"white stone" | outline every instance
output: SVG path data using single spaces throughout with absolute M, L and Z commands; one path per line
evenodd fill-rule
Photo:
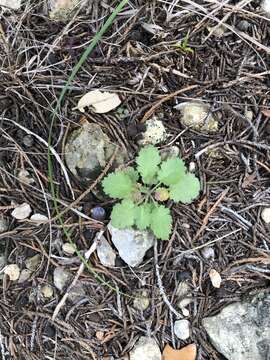
M 4 272 L 7 276 L 8 275 L 11 281 L 15 281 L 19 279 L 20 274 L 20 270 L 17 264 L 10 264 L 5 267 Z
M 56 267 L 53 274 L 54 283 L 55 287 L 61 292 L 62 292 L 71 284 L 73 277 L 73 275 L 61 267 Z M 85 294 L 83 287 L 83 286 L 80 280 L 78 280 L 75 285 L 70 292 L 68 297 L 71 302 L 75 303 L 82 298 Z
M 115 266 L 115 262 L 116 256 L 115 252 L 109 243 L 103 235 L 100 239 L 100 240 L 97 247 L 97 254 L 99 259 L 102 264 L 103 265 L 109 267 L 113 267 Z
M 25 264 L 26 268 L 32 272 L 36 271 L 41 262 L 41 255 L 38 254 L 32 257 L 27 258 L 25 262 Z
M 270 16 L 270 0 L 263 0 L 261 6 L 262 9 L 266 14 Z
M 34 222 L 41 223 L 46 222 L 48 221 L 48 217 L 42 214 L 36 213 L 37 214 L 33 214 L 30 218 L 31 221 L 36 221 Z
M 219 272 L 214 269 L 211 269 L 209 273 L 209 275 L 211 282 L 213 286 L 213 287 L 218 288 L 220 288 L 222 280 L 221 276 L 220 276 Z
M 174 326 L 174 334 L 181 340 L 187 340 L 190 336 L 190 323 L 189 321 L 185 319 L 183 319 L 175 321 Z
M 213 260 L 215 257 L 215 252 L 213 248 L 211 247 L 204 247 L 201 251 L 201 253 L 204 258 L 204 259 L 209 260 Z
M 0 0 L 0 6 L 3 6 L 7 8 L 8 9 L 16 10 L 20 9 L 21 4 L 21 0 Z
M 14 218 L 18 220 L 22 220 L 28 218 L 32 211 L 30 205 L 26 203 L 22 203 L 22 204 L 18 206 L 13 210 L 11 214 Z
M 184 102 L 179 104 L 174 107 L 175 109 L 180 111 L 182 116 L 181 117 L 180 122 L 186 126 L 198 131 L 209 133 L 210 132 L 216 132 L 218 129 L 218 123 L 211 111 L 210 105 L 201 101 L 190 101 Z
M 75 246 L 69 243 L 64 243 L 62 247 L 62 249 L 65 253 L 69 255 L 73 255 L 76 251 Z
M 150 303 L 149 295 L 147 291 L 146 290 L 143 290 L 139 291 L 134 300 L 133 303 L 134 308 L 140 311 L 144 311 L 149 307 Z
M 51 18 L 55 20 L 65 20 L 69 18 L 73 11 L 79 4 L 83 4 L 83 0 L 49 0 L 49 5 L 51 10 L 49 14 L 50 18 Z
M 138 341 L 130 353 L 130 360 L 161 360 L 162 358 L 161 352 L 159 347 L 156 341 L 152 338 L 144 337 L 143 335 Z
M 30 185 L 34 183 L 35 181 L 34 179 L 30 177 L 30 175 L 29 171 L 28 171 L 24 169 L 20 169 L 18 173 L 18 177 L 19 181 L 23 183 L 24 184 Z
M 52 287 L 48 285 L 44 285 L 43 287 L 42 285 L 41 292 L 45 298 L 49 298 L 53 297 L 53 289 Z
M 130 229 L 124 229 L 122 230 L 115 228 L 110 224 L 109 224 L 108 228 L 111 234 L 113 243 L 117 249 L 121 258 L 129 265 L 135 267 L 133 266 L 138 266 L 142 262 L 145 255 L 146 251 L 152 247 L 154 243 L 154 236 L 151 232 L 145 231 L 141 231 Z
M 270 207 L 268 208 L 264 208 L 262 211 L 261 216 L 263 220 L 266 224 L 270 224 Z
M 167 137 L 167 133 L 162 121 L 155 118 L 153 118 L 145 122 L 146 128 L 145 132 L 142 135 L 143 137 L 139 142 L 140 145 L 147 145 L 149 144 L 156 145 L 165 141 Z
M 270 325 L 269 315 L 270 311 L 270 293 L 266 291 L 258 294 L 242 303 L 238 302 L 228 305 L 217 315 L 203 319 L 203 325 L 206 330 L 213 345 L 226 359 L 233 360 L 267 360 L 269 353 Z
M 180 308 L 184 316 L 188 316 L 189 315 L 189 311 L 185 308 L 193 301 L 192 297 L 191 288 L 188 284 L 187 282 L 183 281 L 179 283 L 176 293 L 176 297 L 180 299 L 179 300 L 177 303 L 178 308 Z
M 31 271 L 27 269 L 23 269 L 21 272 L 20 276 L 18 280 L 18 283 L 22 283 L 28 280 L 29 280 L 30 277 L 32 273 Z

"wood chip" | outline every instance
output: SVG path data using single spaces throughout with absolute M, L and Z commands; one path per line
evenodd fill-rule
M 196 360 L 197 348 L 195 344 L 190 344 L 179 350 L 177 350 L 173 349 L 170 345 L 166 345 L 163 352 L 163 360 Z
M 210 279 L 213 286 L 213 287 L 218 288 L 220 288 L 222 280 L 220 275 L 219 272 L 214 269 L 211 269 L 209 273 Z

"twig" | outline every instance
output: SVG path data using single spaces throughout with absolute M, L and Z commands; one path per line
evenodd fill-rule
M 157 278 L 157 282 L 161 296 L 162 296 L 163 300 L 173 314 L 174 313 L 177 317 L 178 318 L 182 318 L 182 315 L 176 310 L 174 308 L 169 301 L 164 289 L 161 278 L 159 270 L 158 259 L 157 244 L 157 240 L 155 240 L 154 247 L 154 253 L 155 269 Z
M 53 322 L 56 318 L 59 312 L 64 305 L 71 291 L 75 285 L 83 271 L 84 271 L 85 265 L 85 264 L 86 263 L 82 262 L 79 268 L 75 277 L 60 301 L 56 307 L 52 316 L 52 318 Z M 99 241 L 105 230 L 101 230 L 89 249 L 85 254 L 85 260 L 88 261 L 91 255 L 96 249 Z

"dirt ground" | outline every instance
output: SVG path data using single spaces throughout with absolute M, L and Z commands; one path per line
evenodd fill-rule
M 75 275 L 80 265 L 78 257 L 67 258 L 60 250 L 66 236 L 57 220 L 38 226 L 27 220 L 17 221 L 10 216 L 15 203 L 29 203 L 35 212 L 55 216 L 48 175 L 47 146 L 52 111 L 68 76 L 91 40 L 117 2 L 96 0 L 69 21 L 50 21 L 41 2 L 23 5 L 20 11 L 1 14 L 0 41 L 1 60 L 0 103 L 0 210 L 9 223 L 8 231 L 0 235 L 0 247 L 10 264 L 16 263 L 23 270 L 26 258 L 41 253 L 42 259 L 37 269 L 25 283 L 12 282 L 3 276 L 0 297 L 0 344 L 3 359 L 119 359 L 128 353 L 140 335 L 152 334 L 158 341 L 161 349 L 168 343 L 179 348 L 194 341 L 198 347 L 198 359 L 222 359 L 210 343 L 201 324 L 202 318 L 216 313 L 225 305 L 269 286 L 269 228 L 261 219 L 262 208 L 270 205 L 269 177 L 270 121 L 261 111 L 268 108 L 270 97 L 269 86 L 270 20 L 260 11 L 260 1 L 248 1 L 131 0 L 84 64 L 70 87 L 53 127 L 52 145 L 62 159 L 64 145 L 69 132 L 79 126 L 82 114 L 75 109 L 78 100 L 87 90 L 102 89 L 120 94 L 125 114 L 120 116 L 116 111 L 103 115 L 87 111 L 87 121 L 99 123 L 110 138 L 126 148 L 132 157 L 136 155 L 147 110 L 161 118 L 170 136 L 162 146 L 178 145 L 182 157 L 187 163 L 194 162 L 203 187 L 199 199 L 191 205 L 170 205 L 175 223 L 170 241 L 159 241 L 157 260 L 164 289 L 171 304 L 175 306 L 177 284 L 184 278 L 192 288 L 194 302 L 190 305 L 192 336 L 187 342 L 177 340 L 172 332 L 173 314 L 163 300 L 156 276 L 153 250 L 149 250 L 142 265 L 132 269 L 120 261 L 114 269 L 104 268 L 94 253 L 89 260 L 96 273 L 120 292 L 103 285 L 86 269 L 80 277 L 86 294 L 83 300 L 74 304 L 66 302 L 53 322 L 52 315 L 62 296 L 54 287 L 54 297 L 48 300 L 41 295 L 40 289 L 45 283 L 54 286 L 52 274 L 55 268 L 63 265 Z M 179 112 L 173 108 L 176 104 L 191 99 L 200 99 L 210 104 L 219 124 L 218 132 L 206 134 L 181 125 Z M 64 214 L 64 221 L 81 252 L 88 250 L 96 233 L 103 225 L 94 220 L 86 220 L 70 210 Z M 61 211 L 74 202 L 58 162 L 53 155 L 53 170 Z M 91 208 L 98 204 L 108 210 L 104 225 L 108 224 L 111 202 L 102 203 L 92 194 L 88 194 L 77 204 L 88 217 Z M 133 308 L 133 297 L 141 287 L 150 291 L 150 307 L 141 314 Z M 84 193 L 92 183 L 82 183 L 69 172 L 75 199 Z M 209 271 L 213 267 L 223 276 L 221 289 L 214 289 L 209 279 Z M 210 243 L 215 249 L 215 258 L 213 262 L 203 259 L 200 246 Z M 27 169 L 36 182 L 28 185 L 18 180 L 18 169 Z M 220 38 L 208 32 L 221 20 L 226 30 Z M 175 47 L 187 35 L 191 52 Z M 160 25 L 153 35 L 144 29 L 143 23 Z M 26 146 L 27 129 L 35 134 Z

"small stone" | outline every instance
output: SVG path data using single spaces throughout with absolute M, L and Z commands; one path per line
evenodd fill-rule
M 23 269 L 21 272 L 18 282 L 18 283 L 22 283 L 26 281 L 28 281 L 31 276 L 32 272 L 31 271 L 27 269 Z
M 70 284 L 73 278 L 72 274 L 67 271 L 64 268 L 60 267 L 56 267 L 53 274 L 54 283 L 55 287 L 61 292 L 63 292 Z M 70 292 L 68 297 L 71 302 L 75 303 L 81 299 L 85 294 L 85 292 L 83 288 L 83 284 L 78 280 L 75 285 Z
M 73 12 L 77 6 L 82 4 L 84 3 L 80 0 L 50 0 L 49 2 L 49 6 L 51 10 L 49 14 L 50 18 L 54 20 L 61 20 L 63 21 L 69 19 Z
M 179 147 L 171 145 L 173 146 L 170 146 L 160 150 L 160 154 L 161 158 L 162 161 L 166 160 L 170 158 L 178 157 L 180 153 Z
M 222 280 L 220 275 L 219 272 L 214 269 L 211 269 L 209 273 L 209 275 L 211 282 L 213 286 L 213 287 L 218 288 L 220 288 Z
M 194 162 L 190 162 L 189 167 L 189 172 L 194 172 L 196 169 L 196 163 Z
M 22 204 L 18 206 L 13 210 L 11 214 L 14 218 L 18 220 L 22 220 L 28 218 L 32 211 L 30 205 L 26 203 L 22 203 Z
M 152 338 L 150 338 L 142 336 L 135 345 L 133 349 L 131 351 L 129 355 L 130 355 L 130 360 L 161 360 L 162 356 L 158 345 L 156 341 Z
M 261 216 L 263 220 L 266 224 L 270 224 L 270 207 L 268 208 L 264 208 L 261 213 Z
M 182 124 L 195 130 L 208 133 L 215 132 L 218 130 L 218 123 L 211 111 L 210 105 L 201 101 L 190 101 L 188 102 L 184 102 L 179 104 L 174 107 L 175 109 L 180 111 L 182 116 L 180 120 Z
M 211 247 L 204 247 L 201 251 L 201 253 L 205 260 L 213 260 L 215 257 L 215 252 L 213 248 Z
M 180 299 L 179 300 L 177 303 L 178 308 L 180 308 L 184 316 L 189 316 L 189 312 L 186 308 L 189 304 L 193 302 L 191 290 L 191 288 L 186 281 L 183 281 L 179 283 L 176 293 L 176 297 Z
M 4 218 L 0 217 L 0 233 L 3 233 L 7 231 L 8 229 L 8 221 Z
M 76 251 L 76 250 L 75 246 L 69 243 L 65 243 L 62 245 L 62 249 L 64 252 L 65 253 L 69 255 L 73 255 Z
M 224 307 L 220 313 L 214 316 L 203 319 L 202 323 L 207 332 L 211 342 L 216 349 L 227 359 L 232 360 L 265 360 L 269 358 L 270 320 L 269 322 L 270 304 L 270 293 L 267 291 L 263 291 L 247 299 L 243 302 L 236 302 Z
M 222 24 L 218 26 L 209 27 L 207 28 L 209 32 L 210 33 L 216 37 L 218 38 L 222 38 L 226 32 L 227 28 Z
M 270 0 L 264 0 L 261 5 L 262 10 L 266 13 L 266 15 L 270 16 Z
M 139 291 L 136 298 L 134 299 L 133 304 L 134 308 L 140 311 L 144 311 L 149 307 L 150 303 L 149 296 L 147 290 L 143 290 Z
M 187 340 L 190 336 L 190 323 L 189 321 L 185 319 L 183 319 L 175 321 L 174 326 L 174 334 L 181 340 Z
M 96 333 L 96 337 L 99 341 L 103 341 L 104 339 L 104 335 L 105 335 L 103 331 L 97 331 Z
M 246 20 L 242 20 L 237 24 L 237 28 L 242 31 L 247 31 L 250 27 L 251 23 Z
M 32 257 L 27 258 L 25 262 L 25 264 L 26 268 L 32 272 L 36 271 L 38 267 L 40 264 L 41 260 L 41 256 L 38 254 Z
M 16 10 L 20 9 L 21 4 L 21 0 L 0 0 L 0 7 L 3 6 L 5 11 L 6 10 L 9 9 Z
M 140 145 L 144 146 L 149 144 L 156 145 L 165 141 L 167 137 L 167 133 L 162 121 L 155 118 L 153 118 L 145 122 L 146 129 L 144 133 L 142 133 L 142 139 L 138 141 Z
M 32 135 L 26 135 L 25 137 L 24 135 L 22 142 L 23 140 L 23 144 L 27 147 L 32 147 L 34 143 L 34 139 Z
M 249 110 L 246 110 L 244 114 L 245 117 L 250 121 L 252 121 L 254 117 L 253 111 Z
M 42 285 L 41 292 L 42 294 L 45 298 L 49 298 L 53 297 L 54 291 L 53 293 L 53 289 L 52 287 L 48 285 L 44 285 L 43 287 Z
M 97 247 L 97 254 L 102 265 L 109 267 L 114 267 L 115 265 L 116 256 L 115 252 L 109 243 L 104 236 L 101 236 L 100 240 Z
M 18 173 L 18 177 L 19 181 L 23 183 L 24 184 L 30 185 L 34 183 L 35 181 L 34 179 L 30 177 L 30 175 L 29 171 L 28 171 L 24 169 L 20 169 Z
M 99 221 L 103 221 L 106 217 L 106 213 L 105 209 L 99 206 L 97 206 L 91 209 L 91 217 L 95 220 Z
M 36 223 L 40 223 L 47 222 L 49 220 L 47 216 L 37 213 L 35 214 L 33 214 L 30 218 L 31 221 L 35 221 Z
M 8 278 L 12 281 L 15 281 L 19 279 L 20 274 L 20 270 L 17 264 L 9 264 L 11 265 L 7 265 L 4 270 L 4 273 L 10 277 Z
M 130 229 L 124 229 L 122 230 L 115 228 L 109 223 L 108 228 L 112 237 L 112 241 L 119 253 L 119 256 L 130 266 L 138 266 L 142 262 L 145 255 L 148 249 L 152 247 L 154 243 L 154 235 L 150 232 L 146 231 L 142 231 Z

